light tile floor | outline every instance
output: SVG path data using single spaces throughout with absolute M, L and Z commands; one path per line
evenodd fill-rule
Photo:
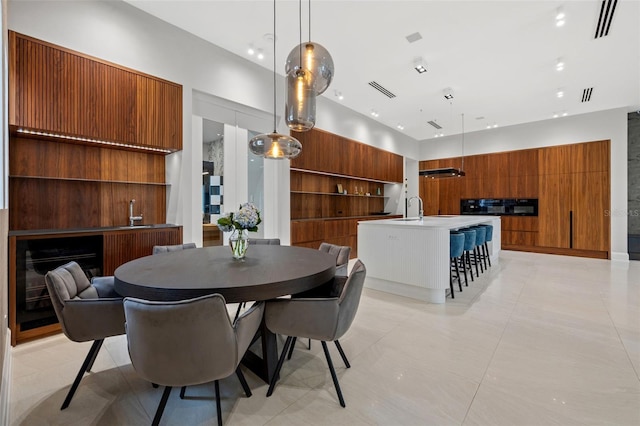
M 624 263 L 568 257 L 503 251 L 499 263 L 444 305 L 435 305 L 365 289 L 355 322 L 341 341 L 353 368 L 346 370 L 333 344 L 330 348 L 348 407 L 340 408 L 319 342 L 314 343 L 310 352 L 299 341 L 292 360 L 284 364 L 280 382 L 271 398 L 265 398 L 267 386 L 249 372 L 245 373 L 254 394 L 246 399 L 235 376 L 221 381 L 224 423 L 228 425 L 538 425 L 640 425 L 640 262 Z M 12 348 L 13 371 L 10 419 L 13 425 L 148 425 L 162 393 L 138 377 L 128 361 L 125 336 L 107 339 L 92 372 L 84 378 L 69 408 L 60 412 L 59 407 L 90 345 L 69 342 L 62 334 Z M 213 384 L 187 388 L 188 399 L 180 400 L 174 391 L 165 411 L 161 424 L 198 425 L 216 423 Z

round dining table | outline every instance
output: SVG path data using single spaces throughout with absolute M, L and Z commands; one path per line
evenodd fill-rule
M 221 294 L 228 303 L 265 300 L 285 295 L 306 291 L 330 281 L 335 275 L 335 256 L 313 249 L 291 246 L 265 245 L 251 245 L 243 261 L 233 259 L 229 246 L 218 246 L 183 250 L 142 257 L 123 264 L 115 270 L 115 290 L 124 297 L 134 297 L 148 300 L 171 301 L 188 299 L 214 293 Z
M 130 261 L 118 267 L 114 272 L 115 290 L 124 297 L 134 297 L 147 300 L 166 301 L 183 300 L 215 293 L 221 294 L 228 303 L 236 303 L 265 300 L 306 291 L 331 281 L 335 275 L 335 256 L 314 249 L 290 246 L 264 245 L 251 245 L 243 260 L 234 260 L 229 246 L 218 246 L 183 250 L 147 256 Z M 278 360 L 276 336 L 267 329 L 264 320 L 258 333 L 262 342 L 261 357 L 249 349 L 243 359 L 243 364 L 269 384 Z

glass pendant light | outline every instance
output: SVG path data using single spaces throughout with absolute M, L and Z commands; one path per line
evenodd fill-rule
M 288 75 L 295 67 L 300 67 L 311 72 L 314 80 L 313 82 L 316 95 L 322 94 L 329 86 L 334 75 L 334 64 L 331 56 L 326 48 L 319 44 L 311 41 L 311 1 L 309 0 L 309 41 L 296 46 L 288 55 L 285 70 Z
M 287 125 L 293 130 L 300 132 L 311 130 L 315 126 L 316 104 L 316 95 L 313 84 L 312 74 L 307 70 L 296 68 L 287 74 L 287 100 L 285 110 Z
M 293 68 L 289 67 L 285 67 L 287 77 L 285 115 L 286 123 L 290 129 L 300 132 L 311 130 L 315 125 L 316 98 L 315 83 L 312 71 L 306 67 L 302 60 L 302 52 L 298 56 L 298 62 Z M 299 0 L 300 40 L 302 40 L 302 23 L 301 0 Z M 295 48 L 301 51 L 302 47 L 302 42 Z
M 252 153 L 256 155 L 271 159 L 282 159 L 287 158 L 291 159 L 296 157 L 301 153 L 302 147 L 301 143 L 296 139 L 290 136 L 277 133 L 276 104 L 276 0 L 274 0 L 273 5 L 274 36 L 273 39 L 274 52 L 273 65 L 273 94 L 274 108 L 273 112 L 274 118 L 274 129 L 272 133 L 266 134 L 260 134 L 252 138 L 249 142 L 249 148 Z M 314 99 L 314 112 L 315 110 L 315 97 Z

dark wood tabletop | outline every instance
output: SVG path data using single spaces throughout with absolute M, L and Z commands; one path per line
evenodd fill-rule
M 289 246 L 251 245 L 248 250 L 244 261 L 234 260 L 228 246 L 218 246 L 184 250 L 148 256 L 125 263 L 115 270 L 115 289 L 121 296 L 164 301 L 187 299 L 213 293 L 220 293 L 229 304 L 246 301 L 266 300 L 280 296 L 306 291 L 330 281 L 335 276 L 335 256 L 313 249 Z

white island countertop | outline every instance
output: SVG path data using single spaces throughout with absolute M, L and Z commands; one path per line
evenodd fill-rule
M 421 227 L 442 228 L 450 230 L 458 229 L 483 223 L 490 223 L 497 219 L 499 221 L 501 217 L 497 216 L 471 215 L 441 215 L 437 216 L 425 216 L 421 219 L 417 217 L 392 219 L 378 220 L 368 221 L 359 223 L 373 226 L 380 225 L 388 226 L 389 225 L 407 227 Z
M 497 216 L 465 215 L 460 216 L 430 216 L 407 218 L 362 221 L 358 223 L 358 256 L 367 268 L 366 286 L 371 288 L 435 303 L 444 303 L 450 279 L 450 231 L 481 224 L 493 225 L 493 240 L 488 244 L 489 254 L 493 263 L 497 263 L 500 248 L 501 218 Z

